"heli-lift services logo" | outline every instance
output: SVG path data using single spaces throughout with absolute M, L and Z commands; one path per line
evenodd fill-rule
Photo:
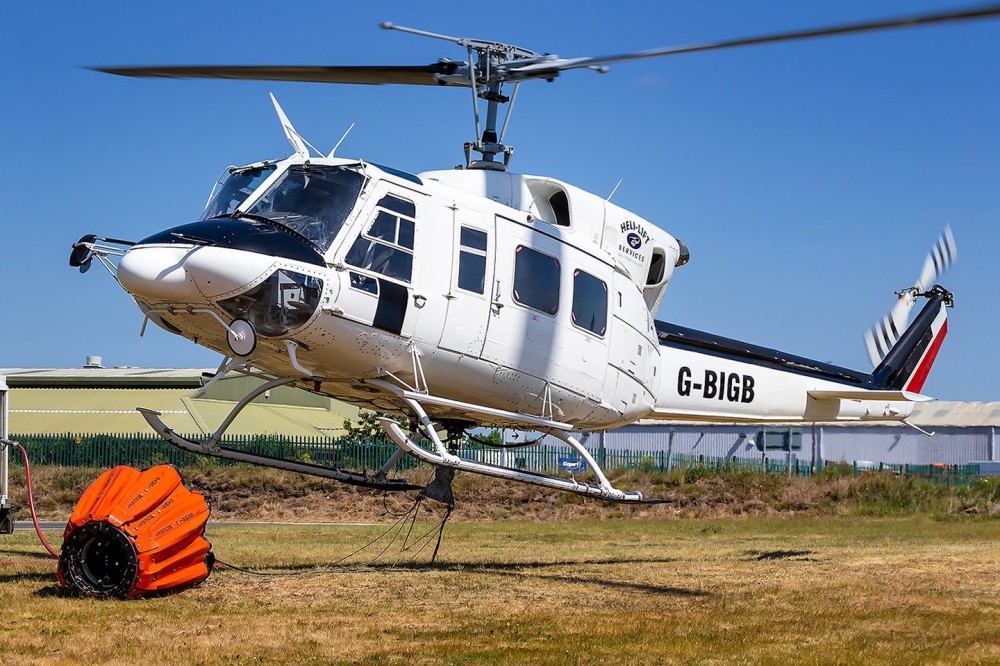
M 643 226 L 632 220 L 628 220 L 621 224 L 621 232 L 625 237 L 625 244 L 619 245 L 619 251 L 625 255 L 640 262 L 644 259 L 643 255 L 640 251 L 643 245 L 649 242 L 650 238 L 647 232 Z

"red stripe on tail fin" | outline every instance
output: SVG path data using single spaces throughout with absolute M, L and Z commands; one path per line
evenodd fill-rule
M 906 391 L 920 392 L 925 382 L 948 331 L 948 323 L 946 319 L 934 339 L 911 377 L 909 382 L 906 387 Z

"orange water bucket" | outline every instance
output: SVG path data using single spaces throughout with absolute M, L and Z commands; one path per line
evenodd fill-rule
M 57 573 L 63 589 L 87 596 L 128 598 L 188 587 L 207 579 L 214 562 L 211 545 L 203 536 L 210 510 L 202 495 L 185 487 L 176 469 L 169 465 L 161 465 L 142 471 L 122 465 L 104 473 L 87 488 L 75 508 L 66 527 Z

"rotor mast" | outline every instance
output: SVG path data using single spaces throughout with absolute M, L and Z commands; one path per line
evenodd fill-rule
M 503 94 L 504 83 L 512 78 L 519 78 L 510 70 L 514 66 L 523 66 L 555 59 L 552 55 L 542 54 L 520 47 L 499 42 L 456 37 L 396 25 L 390 22 L 383 22 L 382 28 L 451 42 L 467 48 L 469 60 L 453 74 L 439 77 L 442 84 L 447 85 L 463 84 L 471 89 L 476 140 L 465 143 L 466 168 L 500 171 L 507 170 L 514 148 L 503 143 L 503 131 L 498 132 L 499 105 L 513 102 L 513 98 Z M 479 100 L 486 101 L 485 123 L 480 131 Z M 505 114 L 503 126 L 505 131 L 512 111 L 512 104 Z M 472 159 L 472 152 L 480 153 L 481 159 Z
M 485 126 L 478 141 L 465 143 L 466 162 L 467 168 L 473 168 L 504 171 L 509 164 L 513 151 L 513 146 L 508 146 L 503 143 L 497 132 L 497 120 L 499 104 L 507 103 L 510 99 L 501 93 L 503 83 L 498 81 L 491 84 L 477 96 L 487 101 L 487 110 Z M 471 160 L 471 154 L 474 150 L 482 155 L 482 160 Z M 503 154 L 503 163 L 497 161 L 496 156 Z M 509 106 L 507 116 L 509 117 L 511 110 Z

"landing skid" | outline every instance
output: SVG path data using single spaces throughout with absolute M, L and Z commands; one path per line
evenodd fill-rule
M 376 474 L 372 475 L 346 470 L 251 453 L 222 446 L 220 442 L 225 432 L 239 413 L 257 397 L 272 388 L 292 382 L 295 378 L 286 377 L 271 380 L 251 391 L 239 401 L 217 430 L 206 441 L 198 442 L 181 436 L 165 425 L 159 412 L 141 407 L 137 409 L 157 434 L 169 443 L 182 449 L 198 454 L 331 479 L 355 486 L 392 491 L 420 490 L 422 486 L 410 484 L 403 479 L 388 479 L 386 475 L 402 455 L 396 452 Z
M 417 394 L 400 388 L 381 380 L 368 381 L 391 391 L 408 405 L 417 418 L 417 425 L 409 435 L 391 418 L 379 418 L 379 422 L 389 437 L 404 451 L 422 461 L 432 465 L 530 484 L 608 501 L 624 503 L 660 503 L 662 500 L 646 499 L 639 491 L 625 491 L 615 488 L 608 480 L 598 464 L 586 449 L 572 436 L 558 428 L 550 429 L 549 433 L 569 445 L 584 459 L 597 476 L 599 485 L 593 485 L 570 479 L 565 479 L 461 458 L 449 452 L 437 433 L 433 423 L 421 405 Z M 507 412 L 502 417 L 521 421 L 536 426 L 541 419 Z M 432 442 L 434 451 L 430 451 L 420 446 L 415 439 L 421 431 Z M 474 411 L 485 412 L 487 408 L 480 408 Z M 440 402 L 439 398 L 427 402 Z M 493 414 L 500 410 L 488 410 Z
M 241 462 L 336 480 L 347 484 L 391 491 L 421 490 L 422 486 L 410 484 L 402 479 L 388 479 L 320 465 L 290 461 L 285 459 L 249 453 L 221 446 L 212 447 L 205 443 L 196 442 L 179 435 L 165 425 L 160 418 L 160 413 L 153 410 L 139 408 L 137 409 L 151 426 L 165 441 L 182 449 L 202 455 Z

